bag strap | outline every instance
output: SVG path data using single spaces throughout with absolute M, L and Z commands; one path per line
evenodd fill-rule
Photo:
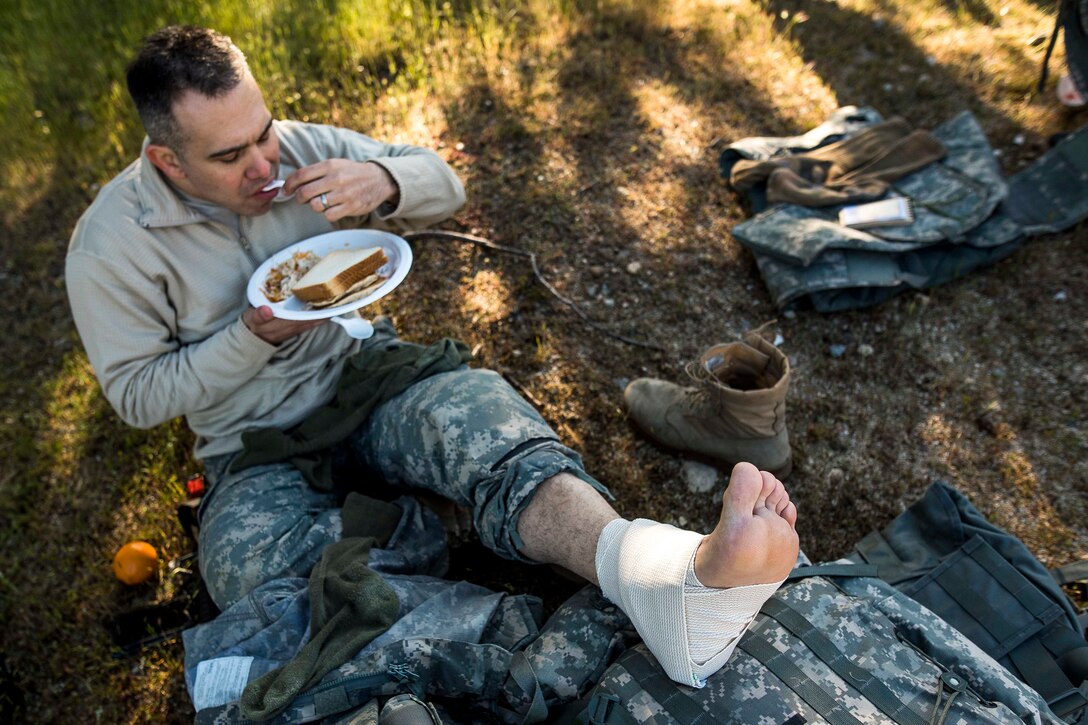
M 962 546 L 957 555 L 967 556 L 979 566 L 1035 620 L 1039 628 L 1060 617 L 1063 611 L 1049 598 L 1029 582 L 1020 571 L 1000 555 L 981 536 L 975 535 Z M 959 605 L 998 642 L 1014 639 L 1021 624 L 1012 624 L 992 602 L 966 584 L 956 567 L 938 567 L 933 579 L 943 591 Z
M 981 536 L 976 535 L 964 545 L 964 549 L 974 560 L 984 568 L 1029 611 L 1041 621 L 1047 621 L 1049 616 L 1048 612 L 1056 605 L 1034 586 L 1026 586 L 1025 578 L 1015 567 L 989 546 Z M 948 582 L 947 587 L 956 588 L 952 582 Z
M 756 635 L 751 630 L 740 641 L 738 648 L 754 658 L 774 674 L 807 704 L 832 725 L 861 725 L 859 721 L 846 711 L 834 695 L 823 688 L 792 661 L 787 653 L 780 652 L 769 642 Z
M 866 564 L 840 564 L 828 563 L 822 564 L 796 567 L 787 575 L 787 580 L 797 580 L 814 576 L 831 577 L 835 576 L 850 577 L 873 577 L 880 578 L 879 569 L 876 565 Z
M 531 697 L 531 704 L 521 721 L 521 725 L 543 722 L 547 717 L 548 709 L 537 677 L 525 653 L 518 650 L 510 661 L 509 675 L 513 682 L 526 694 Z
M 585 710 L 578 714 L 574 722 L 578 725 L 640 725 L 638 721 L 631 715 L 615 695 L 597 693 L 592 696 Z M 630 676 L 623 665 L 612 665 L 620 671 L 622 675 Z
M 893 721 L 902 725 L 927 725 L 926 721 L 904 703 L 881 681 L 870 672 L 856 665 L 845 656 L 828 637 L 814 627 L 803 614 L 782 599 L 772 598 L 766 602 L 761 610 L 796 636 L 840 677 L 868 698 L 876 707 Z
M 656 701 L 677 721 L 692 725 L 703 723 L 719 725 L 723 723 L 699 705 L 688 694 L 691 690 L 677 685 L 667 678 L 659 665 L 653 662 L 640 649 L 634 649 L 623 664 L 629 672 Z
M 1080 560 L 1061 566 L 1050 569 L 1050 573 L 1055 580 L 1060 585 L 1088 581 L 1088 560 Z
M 1073 684 L 1058 665 L 1053 655 L 1039 639 L 1033 638 L 1024 642 L 1009 653 L 1010 658 L 1027 684 L 1038 692 L 1057 715 L 1064 717 L 1088 705 L 1088 701 L 1080 691 Z
M 672 720 L 685 725 L 727 725 L 706 710 L 689 694 L 692 690 L 672 682 L 656 662 L 652 660 L 639 647 L 628 651 L 609 669 L 615 676 L 621 678 L 629 678 L 650 697 Z M 631 714 L 617 695 L 596 693 L 592 696 L 584 712 L 576 722 L 594 725 L 639 725 L 639 721 Z

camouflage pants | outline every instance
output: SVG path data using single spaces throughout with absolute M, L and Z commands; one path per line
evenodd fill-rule
M 465 368 L 427 378 L 378 408 L 346 443 L 359 463 L 359 476 L 377 473 L 390 485 L 431 491 L 472 509 L 475 528 L 484 544 L 505 558 L 523 560 L 516 522 L 539 484 L 562 471 L 575 475 L 607 496 L 608 491 L 585 472 L 578 454 L 564 446 L 541 416 L 496 373 L 491 371 Z M 258 466 L 228 473 L 233 454 L 205 460 L 210 489 L 202 504 L 199 550 L 201 570 L 212 598 L 224 610 L 264 582 L 284 577 L 305 577 L 320 559 L 324 547 L 341 538 L 341 515 L 334 495 L 312 489 L 297 469 L 287 463 Z

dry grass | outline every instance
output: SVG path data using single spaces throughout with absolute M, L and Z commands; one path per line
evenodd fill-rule
M 276 113 L 350 125 L 377 136 L 435 146 L 466 180 L 471 199 L 448 226 L 535 252 L 555 286 L 617 332 L 663 345 L 663 353 L 626 345 L 595 332 L 535 284 L 522 259 L 455 243 L 420 242 L 413 274 L 381 307 L 410 339 L 459 336 L 523 390 L 617 496 L 620 511 L 708 529 L 716 519 L 717 494 L 691 494 L 680 479 L 681 459 L 659 450 L 631 428 L 622 411 L 622 382 L 642 374 L 680 381 L 684 361 L 776 315 L 796 372 L 788 401 L 797 468 L 787 483 L 799 507 L 802 545 L 813 558 L 831 558 L 897 514 L 938 477 L 951 481 L 994 521 L 1021 536 L 1046 564 L 1088 554 L 1088 327 L 1088 229 L 1037 239 L 997 266 L 928 293 L 905 295 L 870 310 L 826 316 L 804 311 L 784 318 L 770 303 L 751 258 L 728 233 L 746 212 L 717 175 L 716 150 L 723 140 L 797 132 L 818 123 L 839 104 L 869 105 L 928 129 L 966 108 L 977 114 L 1009 174 L 1044 152 L 1049 135 L 1084 123 L 1033 90 L 1042 49 L 1027 42 L 1053 27 L 1048 7 L 1030 0 L 1010 0 L 1000 7 L 975 0 L 701 0 L 486 4 L 464 1 L 449 10 L 459 20 L 437 29 L 391 14 L 392 27 L 412 30 L 400 46 L 377 47 L 352 6 L 341 7 L 342 37 L 297 3 L 256 3 L 264 11 L 187 19 L 218 23 L 249 51 Z M 17 717 L 29 722 L 182 722 L 192 717 L 181 674 L 181 646 L 165 646 L 139 657 L 115 659 L 101 622 L 109 613 L 178 594 L 168 566 L 152 587 L 126 591 L 110 576 L 109 557 L 126 539 L 147 538 L 170 561 L 191 550 L 173 520 L 183 479 L 199 466 L 188 455 L 192 440 L 179 421 L 145 432 L 128 430 L 104 404 L 70 321 L 61 277 L 66 238 L 97 187 L 138 151 L 139 135 L 116 80 L 134 40 L 183 10 L 137 12 L 122 33 L 92 33 L 86 49 L 55 66 L 4 54 L 0 70 L 30 79 L 25 88 L 0 80 L 0 93 L 11 99 L 8 156 L 2 162 L 2 349 L 0 453 L 9 465 L 0 474 L 0 649 L 27 701 Z M 260 33 L 265 17 L 297 18 L 296 32 L 334 49 L 308 65 L 283 32 Z M 98 105 L 83 107 L 81 66 L 94 78 Z M 92 28 L 75 10 L 46 21 Z M 20 5 L 3 37 L 39 10 Z M 831 357 L 830 344 L 847 345 L 844 357 Z

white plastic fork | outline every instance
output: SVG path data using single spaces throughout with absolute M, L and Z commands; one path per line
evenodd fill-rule
M 286 201 L 293 198 L 294 194 L 289 195 L 285 195 L 282 190 L 286 180 L 280 179 L 274 179 L 261 189 L 262 192 L 266 192 L 274 189 L 278 190 L 277 196 L 273 198 L 273 202 L 279 202 Z
M 370 321 L 360 316 L 357 311 L 330 318 L 332 322 L 340 326 L 350 337 L 361 340 L 366 340 L 374 335 L 374 327 Z

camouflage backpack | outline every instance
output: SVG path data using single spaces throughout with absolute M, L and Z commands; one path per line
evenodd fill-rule
M 628 650 L 608 669 L 586 699 L 564 716 L 567 721 L 616 724 L 705 723 L 800 725 L 807 723 L 902 723 L 906 725 L 1080 722 L 1085 715 L 1088 648 L 1074 608 L 1051 575 L 1016 538 L 994 527 L 953 487 L 937 482 L 923 499 L 884 529 L 865 538 L 849 558 L 835 563 L 797 568 L 786 585 L 767 602 L 728 663 L 699 690 L 670 682 L 643 644 Z

